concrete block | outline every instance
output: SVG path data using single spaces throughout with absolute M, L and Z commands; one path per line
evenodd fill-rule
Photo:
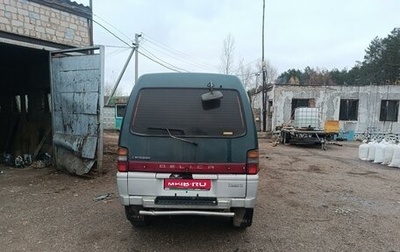
M 12 26 L 17 27 L 23 27 L 23 22 L 18 20 L 12 20 L 11 22 Z
M 45 33 L 45 28 L 43 27 L 39 27 L 41 26 L 35 28 L 36 32 L 43 33 Z
M 47 34 L 51 35 L 55 35 L 55 30 L 50 28 L 46 28 L 45 30 Z
M 25 16 L 26 16 L 30 13 L 26 10 L 21 8 L 19 8 L 17 12 L 19 14 Z
M 68 27 L 65 34 L 65 38 L 69 40 L 73 40 L 73 39 L 75 35 L 75 31 L 69 28 Z
M 10 24 L 10 23 L 9 19 L 2 17 L 0 17 L 0 23 L 3 24 Z
M 9 5 L 6 5 L 6 6 L 5 10 L 10 12 L 13 13 L 17 13 L 17 8 Z
M 34 27 L 33 25 L 28 23 L 24 23 L 24 28 L 30 30 L 31 30 L 35 29 L 35 25 Z
M 73 23 L 69 24 L 69 28 L 74 29 L 72 30 L 77 30 L 78 28 L 79 27 L 75 24 L 71 24 Z
M 44 22 L 49 22 L 49 17 L 45 15 L 40 15 L 40 20 Z
M 38 13 L 31 11 L 30 11 L 28 16 L 33 19 L 40 19 L 40 15 Z
M 68 28 L 69 27 L 69 23 L 65 21 L 61 21 L 60 24 L 62 27 Z
M 52 17 L 51 19 L 50 17 L 50 22 L 55 24 L 60 25 L 60 20 L 58 18 Z

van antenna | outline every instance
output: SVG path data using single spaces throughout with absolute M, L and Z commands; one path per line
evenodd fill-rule
M 207 87 L 211 88 L 210 89 L 210 93 L 214 93 L 213 92 L 214 85 L 211 80 L 207 85 Z

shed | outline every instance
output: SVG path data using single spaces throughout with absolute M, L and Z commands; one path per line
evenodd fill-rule
M 348 133 L 349 138 L 366 138 L 373 137 L 380 138 L 390 136 L 398 140 L 400 135 L 400 116 L 399 112 L 400 96 L 400 85 L 324 85 L 316 86 L 284 84 L 274 84 L 268 92 L 268 102 L 267 106 L 268 124 L 273 132 L 277 127 L 290 123 L 294 118 L 293 112 L 296 107 L 312 107 L 319 108 L 322 121 L 334 120 L 338 120 L 341 132 Z M 261 106 L 261 102 L 255 102 L 256 108 Z M 259 95 L 253 100 L 260 101 Z
M 101 170 L 102 150 L 102 120 L 103 96 L 104 48 L 92 46 L 92 10 L 88 7 L 66 0 L 34 0 L 14 1 L 0 0 L 0 123 L 0 143 L 0 153 L 10 153 L 13 157 L 30 156 L 34 158 L 44 153 L 51 153 L 55 167 L 81 175 L 87 173 L 93 166 Z

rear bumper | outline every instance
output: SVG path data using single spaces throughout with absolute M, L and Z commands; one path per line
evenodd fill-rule
M 231 208 L 239 207 L 250 208 L 254 208 L 256 201 L 256 197 L 250 198 L 217 198 L 217 205 L 213 206 L 186 205 L 163 205 L 155 204 L 156 197 L 144 196 L 137 196 L 121 195 L 120 193 L 119 198 L 120 203 L 125 206 L 134 205 L 139 205 L 145 208 L 158 209 L 193 209 L 216 210 L 228 210 Z
M 147 209 L 166 211 L 170 210 L 211 211 L 219 212 L 228 211 L 232 208 L 254 208 L 256 201 L 258 182 L 259 175 L 224 175 L 204 174 L 199 178 L 208 178 L 212 180 L 213 185 L 210 191 L 167 190 L 163 189 L 162 178 L 158 178 L 154 173 L 139 173 L 133 174 L 117 172 L 117 184 L 120 203 L 125 206 L 133 205 L 137 205 Z M 195 204 L 190 204 L 190 202 L 184 201 L 180 204 L 179 199 L 186 198 L 191 198 L 199 197 L 204 199 L 211 198 L 215 199 L 217 203 L 209 205 Z M 160 202 L 160 196 L 171 199 L 171 204 L 167 201 Z M 176 196 L 178 200 L 173 200 Z
M 191 211 L 187 210 L 175 211 L 151 211 L 141 210 L 140 209 L 139 214 L 143 215 L 154 216 L 163 216 L 168 215 L 166 216 L 175 215 L 191 215 L 210 216 L 231 217 L 233 217 L 235 214 L 232 212 L 221 212 L 201 211 Z

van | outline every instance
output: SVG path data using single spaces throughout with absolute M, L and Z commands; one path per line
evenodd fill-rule
M 124 206 L 127 219 L 136 227 L 147 226 L 155 216 L 174 215 L 187 215 L 218 216 L 230 218 L 234 227 L 251 227 L 256 199 L 259 176 L 259 157 L 257 135 L 252 112 L 247 94 L 240 80 L 234 76 L 219 74 L 191 73 L 160 73 L 141 76 L 133 88 L 128 102 L 119 137 L 117 165 L 117 184 L 120 203 Z

